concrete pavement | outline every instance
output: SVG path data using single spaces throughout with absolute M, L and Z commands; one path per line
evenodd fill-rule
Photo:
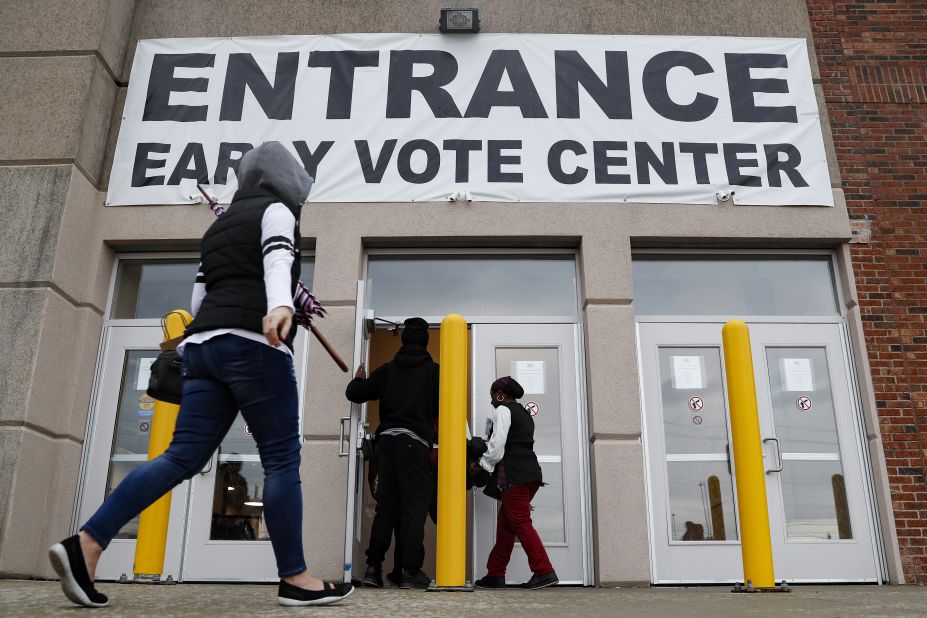
M 284 608 L 276 605 L 276 587 L 269 585 L 186 584 L 172 585 L 144 585 L 103 583 L 98 588 L 110 597 L 110 607 L 91 612 L 103 618 L 122 616 L 156 616 L 163 618 L 186 616 L 204 617 L 241 615 L 278 616 L 404 616 L 408 617 L 451 616 L 458 618 L 473 616 L 513 616 L 586 618 L 592 616 L 626 616 L 638 618 L 686 618 L 695 616 L 728 617 L 754 616 L 827 617 L 876 616 L 906 617 L 927 616 L 927 588 L 912 586 L 798 586 L 789 594 L 732 594 L 727 587 L 669 588 L 561 588 L 532 591 L 513 589 L 464 593 L 360 589 L 339 605 L 319 608 Z M 68 615 L 78 609 L 65 599 L 57 582 L 12 580 L 0 580 L 0 616 L 7 618 Z

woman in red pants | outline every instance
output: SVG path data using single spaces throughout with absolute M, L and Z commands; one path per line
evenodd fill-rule
M 532 523 L 530 502 L 542 484 L 542 472 L 533 449 L 534 437 L 534 422 L 531 416 L 517 400 L 524 395 L 524 389 L 513 378 L 506 376 L 495 381 L 490 388 L 491 403 L 494 409 L 491 432 L 486 451 L 477 464 L 471 464 L 474 475 L 481 467 L 492 474 L 483 493 L 502 501 L 498 512 L 496 542 L 487 562 L 488 574 L 474 583 L 478 588 L 503 588 L 506 584 L 505 573 L 517 537 L 526 553 L 533 575 L 522 587 L 532 589 L 542 588 L 557 584 L 559 580 L 551 564 L 546 551 Z

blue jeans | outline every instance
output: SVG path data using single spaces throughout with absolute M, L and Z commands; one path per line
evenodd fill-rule
M 202 343 L 185 346 L 183 358 L 183 398 L 172 441 L 165 453 L 135 469 L 123 480 L 82 528 L 105 548 L 123 526 L 161 496 L 202 470 L 222 441 L 240 410 L 256 442 L 264 471 L 264 516 L 274 551 L 280 577 L 295 575 L 306 570 L 302 547 L 302 498 L 299 472 L 300 454 L 298 397 L 292 358 L 287 354 L 263 344 L 233 335 L 222 335 Z

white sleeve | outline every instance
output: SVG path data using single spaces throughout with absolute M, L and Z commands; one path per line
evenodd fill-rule
M 206 295 L 205 278 L 202 268 L 202 264 L 199 264 L 196 276 L 191 299 L 191 315 L 195 317 L 198 312 L 202 302 Z
M 291 211 L 281 203 L 275 202 L 266 209 L 262 219 L 262 227 L 261 244 L 263 259 L 265 290 L 267 299 L 267 314 L 276 307 L 285 306 L 294 312 L 291 275 L 291 271 L 295 254 L 294 238 L 295 218 Z
M 501 405 L 495 409 L 493 416 L 493 427 L 492 434 L 487 444 L 487 450 L 478 463 L 488 472 L 492 472 L 496 464 L 501 461 L 504 455 L 507 437 L 511 422 L 511 413 L 507 406 Z

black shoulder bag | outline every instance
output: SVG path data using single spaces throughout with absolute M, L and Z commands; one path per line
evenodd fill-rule
M 149 382 L 146 394 L 160 401 L 180 405 L 182 397 L 181 357 L 175 349 L 182 339 L 182 337 L 167 340 L 166 315 L 162 319 L 162 328 L 165 340 L 160 346 L 162 350 L 151 366 Z

